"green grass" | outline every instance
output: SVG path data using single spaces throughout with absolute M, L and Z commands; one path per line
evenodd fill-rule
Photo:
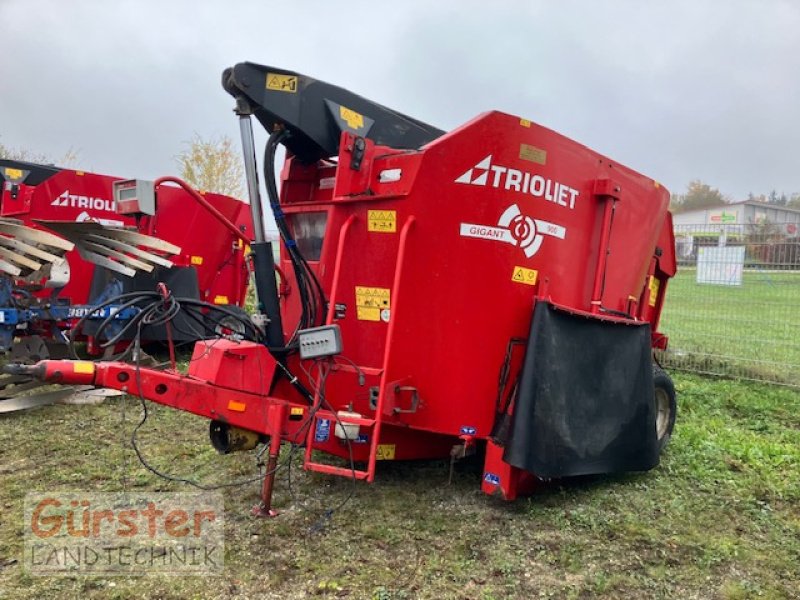
M 78 490 L 183 490 L 187 487 L 161 480 L 143 470 L 125 444 L 139 412 L 136 402 L 117 400 L 96 406 L 54 406 L 0 420 L 0 598 L 300 598 L 305 596 L 367 598 L 800 598 L 800 394 L 790 389 L 678 375 L 679 415 L 675 434 L 660 467 L 648 473 L 583 479 L 550 485 L 531 497 L 509 504 L 479 493 L 479 473 L 462 465 L 450 486 L 445 463 L 384 464 L 374 485 L 358 484 L 349 502 L 329 519 L 320 521 L 321 509 L 339 504 L 352 489 L 350 481 L 293 470 L 294 494 L 281 476 L 275 499 L 283 514 L 272 520 L 255 520 L 248 515 L 259 493 L 255 485 L 226 491 L 226 566 L 222 577 L 42 577 L 26 575 L 19 563 L 22 550 L 22 500 L 27 491 Z M 251 453 L 220 457 L 207 446 L 205 420 L 157 406 L 141 438 L 144 450 L 153 463 L 167 471 L 214 482 L 252 475 L 255 461 Z
M 695 283 L 696 270 L 683 268 L 670 283 L 660 329 L 669 336 L 671 353 L 665 359 L 669 365 L 704 372 L 727 374 L 796 385 L 800 383 L 800 272 L 744 272 L 743 286 L 722 286 Z

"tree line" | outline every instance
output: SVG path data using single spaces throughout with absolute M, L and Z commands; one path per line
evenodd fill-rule
M 199 190 L 223 194 L 238 198 L 245 198 L 244 168 L 240 152 L 231 138 L 225 135 L 206 139 L 196 133 L 191 140 L 184 143 L 183 148 L 175 157 L 180 177 Z M 70 148 L 62 157 L 54 157 L 48 154 L 27 148 L 11 147 L 0 142 L 0 158 L 70 168 L 76 167 L 80 161 L 80 153 Z M 129 173 L 114 173 L 123 177 L 130 177 L 136 175 Z
M 718 206 L 735 201 L 731 198 L 721 193 L 719 189 L 713 187 L 699 180 L 693 180 L 688 184 L 686 194 L 672 194 L 670 204 L 670 209 L 674 214 Z M 773 190 L 768 193 L 756 195 L 750 192 L 746 200 L 760 202 L 786 208 L 800 209 L 800 193 L 794 193 L 790 195 Z

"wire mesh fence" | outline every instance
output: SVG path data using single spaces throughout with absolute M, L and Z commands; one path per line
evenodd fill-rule
M 668 367 L 675 369 L 764 381 L 800 387 L 800 235 L 800 224 L 793 222 L 775 223 L 765 221 L 760 223 L 732 224 L 675 225 L 676 248 L 679 270 L 669 287 L 660 329 L 669 335 L 671 347 L 658 358 Z

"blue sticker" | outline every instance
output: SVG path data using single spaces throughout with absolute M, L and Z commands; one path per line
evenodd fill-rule
M 325 442 L 329 440 L 330 434 L 330 419 L 318 419 L 316 424 L 315 435 L 315 442 Z
M 498 486 L 500 485 L 500 479 L 498 475 L 491 473 L 486 472 L 484 476 L 484 479 L 487 483 Z
M 356 439 L 353 440 L 353 443 L 363 444 L 368 442 L 369 438 L 368 434 L 359 434 Z
M 471 426 L 462 426 L 460 429 L 460 433 L 463 435 L 475 435 L 476 433 L 476 428 Z

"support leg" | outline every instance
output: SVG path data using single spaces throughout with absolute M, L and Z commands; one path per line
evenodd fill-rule
M 271 434 L 266 473 L 262 484 L 261 499 L 260 503 L 253 507 L 252 512 L 253 515 L 260 518 L 269 518 L 277 516 L 278 512 L 272 508 L 272 497 L 281 443 L 281 428 L 285 411 L 285 405 L 274 405 L 270 408 L 269 417 Z

